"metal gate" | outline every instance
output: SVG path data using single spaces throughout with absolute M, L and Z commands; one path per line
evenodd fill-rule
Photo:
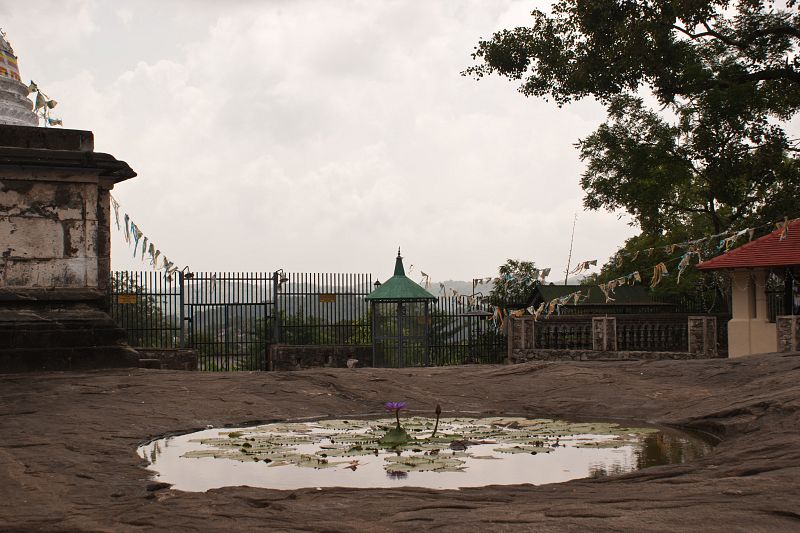
M 484 363 L 493 364 L 503 363 L 507 354 L 507 342 L 506 337 L 493 319 L 494 308 L 488 304 L 475 302 L 474 297 L 459 296 L 457 297 L 440 297 L 431 314 L 430 349 L 430 365 L 435 366 Z
M 275 315 L 274 292 L 277 276 L 273 273 L 228 273 L 191 273 L 184 276 L 184 303 L 187 326 L 186 344 L 198 354 L 199 369 L 212 371 L 267 370 L 268 347 L 273 341 Z
M 109 294 L 109 309 L 113 318 L 128 334 L 128 341 L 133 347 L 170 349 L 191 348 L 198 354 L 198 369 L 207 371 L 268 370 L 269 345 L 277 343 L 300 345 L 369 345 L 371 336 L 368 308 L 364 298 L 372 288 L 371 276 L 367 274 L 286 273 L 279 269 L 275 272 L 209 272 L 179 273 L 169 276 L 162 272 L 112 272 Z

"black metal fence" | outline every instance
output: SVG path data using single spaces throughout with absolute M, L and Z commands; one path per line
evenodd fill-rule
M 778 316 L 795 314 L 794 309 L 793 301 L 790 297 L 787 303 L 787 297 L 784 290 L 768 290 L 766 293 L 768 321 L 772 323 L 776 322 Z
M 267 368 L 267 350 L 275 317 L 273 296 L 275 281 L 274 273 L 256 272 L 237 273 L 231 272 L 216 273 L 194 273 L 183 276 L 185 319 L 187 323 L 185 345 L 195 350 L 198 355 L 199 369 L 224 371 L 239 370 L 261 370 Z
M 219 371 L 248 370 L 267 370 L 268 347 L 272 344 L 311 345 L 372 345 L 372 327 L 369 305 L 364 298 L 374 289 L 370 274 L 286 273 L 281 270 L 274 272 L 199 272 L 169 276 L 159 272 L 112 272 L 109 306 L 113 318 L 128 332 L 129 343 L 135 347 L 174 349 L 183 347 L 194 349 L 198 354 L 200 370 Z M 491 320 L 492 308 L 485 304 L 476 304 L 465 297 L 442 297 L 432 306 L 430 317 L 429 362 L 433 365 L 447 365 L 467 363 L 497 363 L 503 360 L 506 348 L 505 337 Z
M 184 336 L 182 274 L 178 273 L 170 277 L 160 272 L 147 271 L 145 272 L 113 272 L 110 281 L 110 292 L 108 304 L 109 312 L 116 323 L 128 332 L 128 341 L 132 346 L 146 348 L 178 348 L 183 346 Z
M 128 333 L 129 343 L 135 347 L 172 349 L 187 347 L 198 353 L 199 369 L 213 371 L 266 370 L 269 346 L 273 344 L 371 346 L 373 333 L 369 305 L 365 299 L 373 288 L 370 274 L 329 274 L 289 273 L 279 272 L 226 272 L 165 275 L 160 272 L 113 272 L 110 286 L 109 309 L 112 316 Z M 428 350 L 410 364 L 451 365 L 469 363 L 501 363 L 506 356 L 507 340 L 492 318 L 494 308 L 464 296 L 441 297 L 432 305 L 427 318 L 414 315 L 414 320 L 429 320 Z M 686 315 L 624 315 L 618 315 L 617 337 L 619 349 L 683 351 L 687 343 Z M 538 322 L 535 331 L 537 348 L 591 349 L 591 317 L 584 315 L 561 315 Z M 727 323 L 729 315 L 719 314 L 717 324 L 719 351 L 727 353 Z
M 367 345 L 371 344 L 369 305 L 364 298 L 373 290 L 371 274 L 312 273 L 280 273 L 276 300 L 280 323 L 273 337 L 278 343 L 296 345 Z
M 436 366 L 472 363 L 502 363 L 506 356 L 507 346 L 506 336 L 502 334 L 492 319 L 493 309 L 489 304 L 472 302 L 470 298 L 461 296 L 457 297 L 440 297 L 433 309 L 431 315 L 430 356 L 431 364 Z

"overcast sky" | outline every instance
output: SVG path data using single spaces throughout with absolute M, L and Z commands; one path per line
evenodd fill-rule
M 37 0 L 33 2 L 0 1 L 0 22 L 17 52 L 23 81 L 33 80 L 59 104 L 55 111 L 67 128 L 93 130 L 96 149 L 128 162 L 140 176 L 116 186 L 113 193 L 126 211 L 169 260 L 193 270 L 370 272 L 382 280 L 390 275 L 398 245 L 407 261 L 437 280 L 491 276 L 507 258 L 531 260 L 556 272 L 565 269 L 574 212 L 578 212 L 573 261 L 607 258 L 634 229 L 614 214 L 583 212 L 579 179 L 583 166 L 573 145 L 604 120 L 603 108 L 589 100 L 565 107 L 519 95 L 514 84 L 500 78 L 477 81 L 459 75 L 472 61 L 470 54 L 478 40 L 501 28 L 527 24 L 529 11 L 548 2 L 507 0 L 380 0 L 142 1 Z M 113 268 L 142 268 L 118 233 L 113 230 Z

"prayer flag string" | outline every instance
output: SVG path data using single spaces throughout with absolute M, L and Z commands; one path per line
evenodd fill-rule
M 154 269 L 161 269 L 171 276 L 180 269 L 157 249 L 153 241 L 147 237 L 126 212 L 123 218 L 123 230 L 125 242 L 130 245 L 133 240 L 133 258 L 139 252 L 141 261 L 143 261 L 148 254 L 150 263 Z M 115 213 L 115 221 L 118 229 L 120 229 L 119 217 L 120 205 L 118 201 L 111 195 L 110 201 Z M 141 241 L 141 249 L 139 249 L 139 242 Z M 162 260 L 159 265 L 159 258 Z

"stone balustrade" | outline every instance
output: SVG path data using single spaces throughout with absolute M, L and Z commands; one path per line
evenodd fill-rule
M 531 317 L 510 317 L 508 327 L 508 358 L 511 363 L 533 359 L 544 360 L 644 359 L 709 358 L 718 357 L 717 340 L 717 320 L 715 316 L 684 316 L 680 315 L 662 316 L 565 316 L 536 321 Z

